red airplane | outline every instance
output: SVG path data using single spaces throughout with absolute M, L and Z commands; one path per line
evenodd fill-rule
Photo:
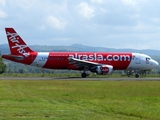
M 64 69 L 77 70 L 81 70 L 83 71 L 81 75 L 84 79 L 87 75 L 87 71 L 95 72 L 96 73 L 101 75 L 106 74 L 110 74 L 115 70 L 123 70 L 136 71 L 135 73 L 135 77 L 138 78 L 139 76 L 139 71 L 143 71 L 150 70 L 158 66 L 159 65 L 157 61 L 153 60 L 150 56 L 143 54 L 139 53 L 123 52 L 37 52 L 32 50 L 23 40 L 17 33 L 13 28 L 5 28 L 11 54 L 5 55 L 2 56 L 2 58 L 16 62 L 24 64 L 43 68 L 54 69 Z

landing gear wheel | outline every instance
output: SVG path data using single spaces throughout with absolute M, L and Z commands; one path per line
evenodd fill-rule
M 139 78 L 139 75 L 137 74 L 134 76 L 137 78 Z
M 81 75 L 82 78 L 86 78 L 87 75 L 84 71 Z

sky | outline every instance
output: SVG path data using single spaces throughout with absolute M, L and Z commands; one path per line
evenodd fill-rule
M 61 45 L 63 46 L 75 44 L 79 44 L 89 46 L 103 47 L 112 48 L 120 48 L 143 49 L 151 49 L 160 50 L 160 0 L 0 0 L 0 44 L 6 44 L 7 42 L 6 35 L 4 29 L 6 27 L 13 27 L 18 33 L 25 41 L 29 45 L 46 45 L 57 46 Z

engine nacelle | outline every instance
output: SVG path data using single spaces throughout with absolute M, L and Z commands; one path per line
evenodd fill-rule
M 111 74 L 113 70 L 113 66 L 109 65 L 103 65 L 101 66 L 97 66 L 96 70 L 97 74 L 102 74 L 100 75 L 107 74 Z

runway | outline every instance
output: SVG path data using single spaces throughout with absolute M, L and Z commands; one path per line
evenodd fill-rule
M 87 80 L 94 81 L 124 81 L 122 80 L 128 81 L 132 80 L 133 81 L 160 81 L 160 77 L 158 78 L 159 77 L 154 78 L 156 77 L 146 78 L 148 77 L 144 78 L 146 77 L 142 78 L 132 78 L 128 77 L 114 78 L 88 78 L 72 77 L 0 77 L 0 80 L 72 80 L 87 81 Z

